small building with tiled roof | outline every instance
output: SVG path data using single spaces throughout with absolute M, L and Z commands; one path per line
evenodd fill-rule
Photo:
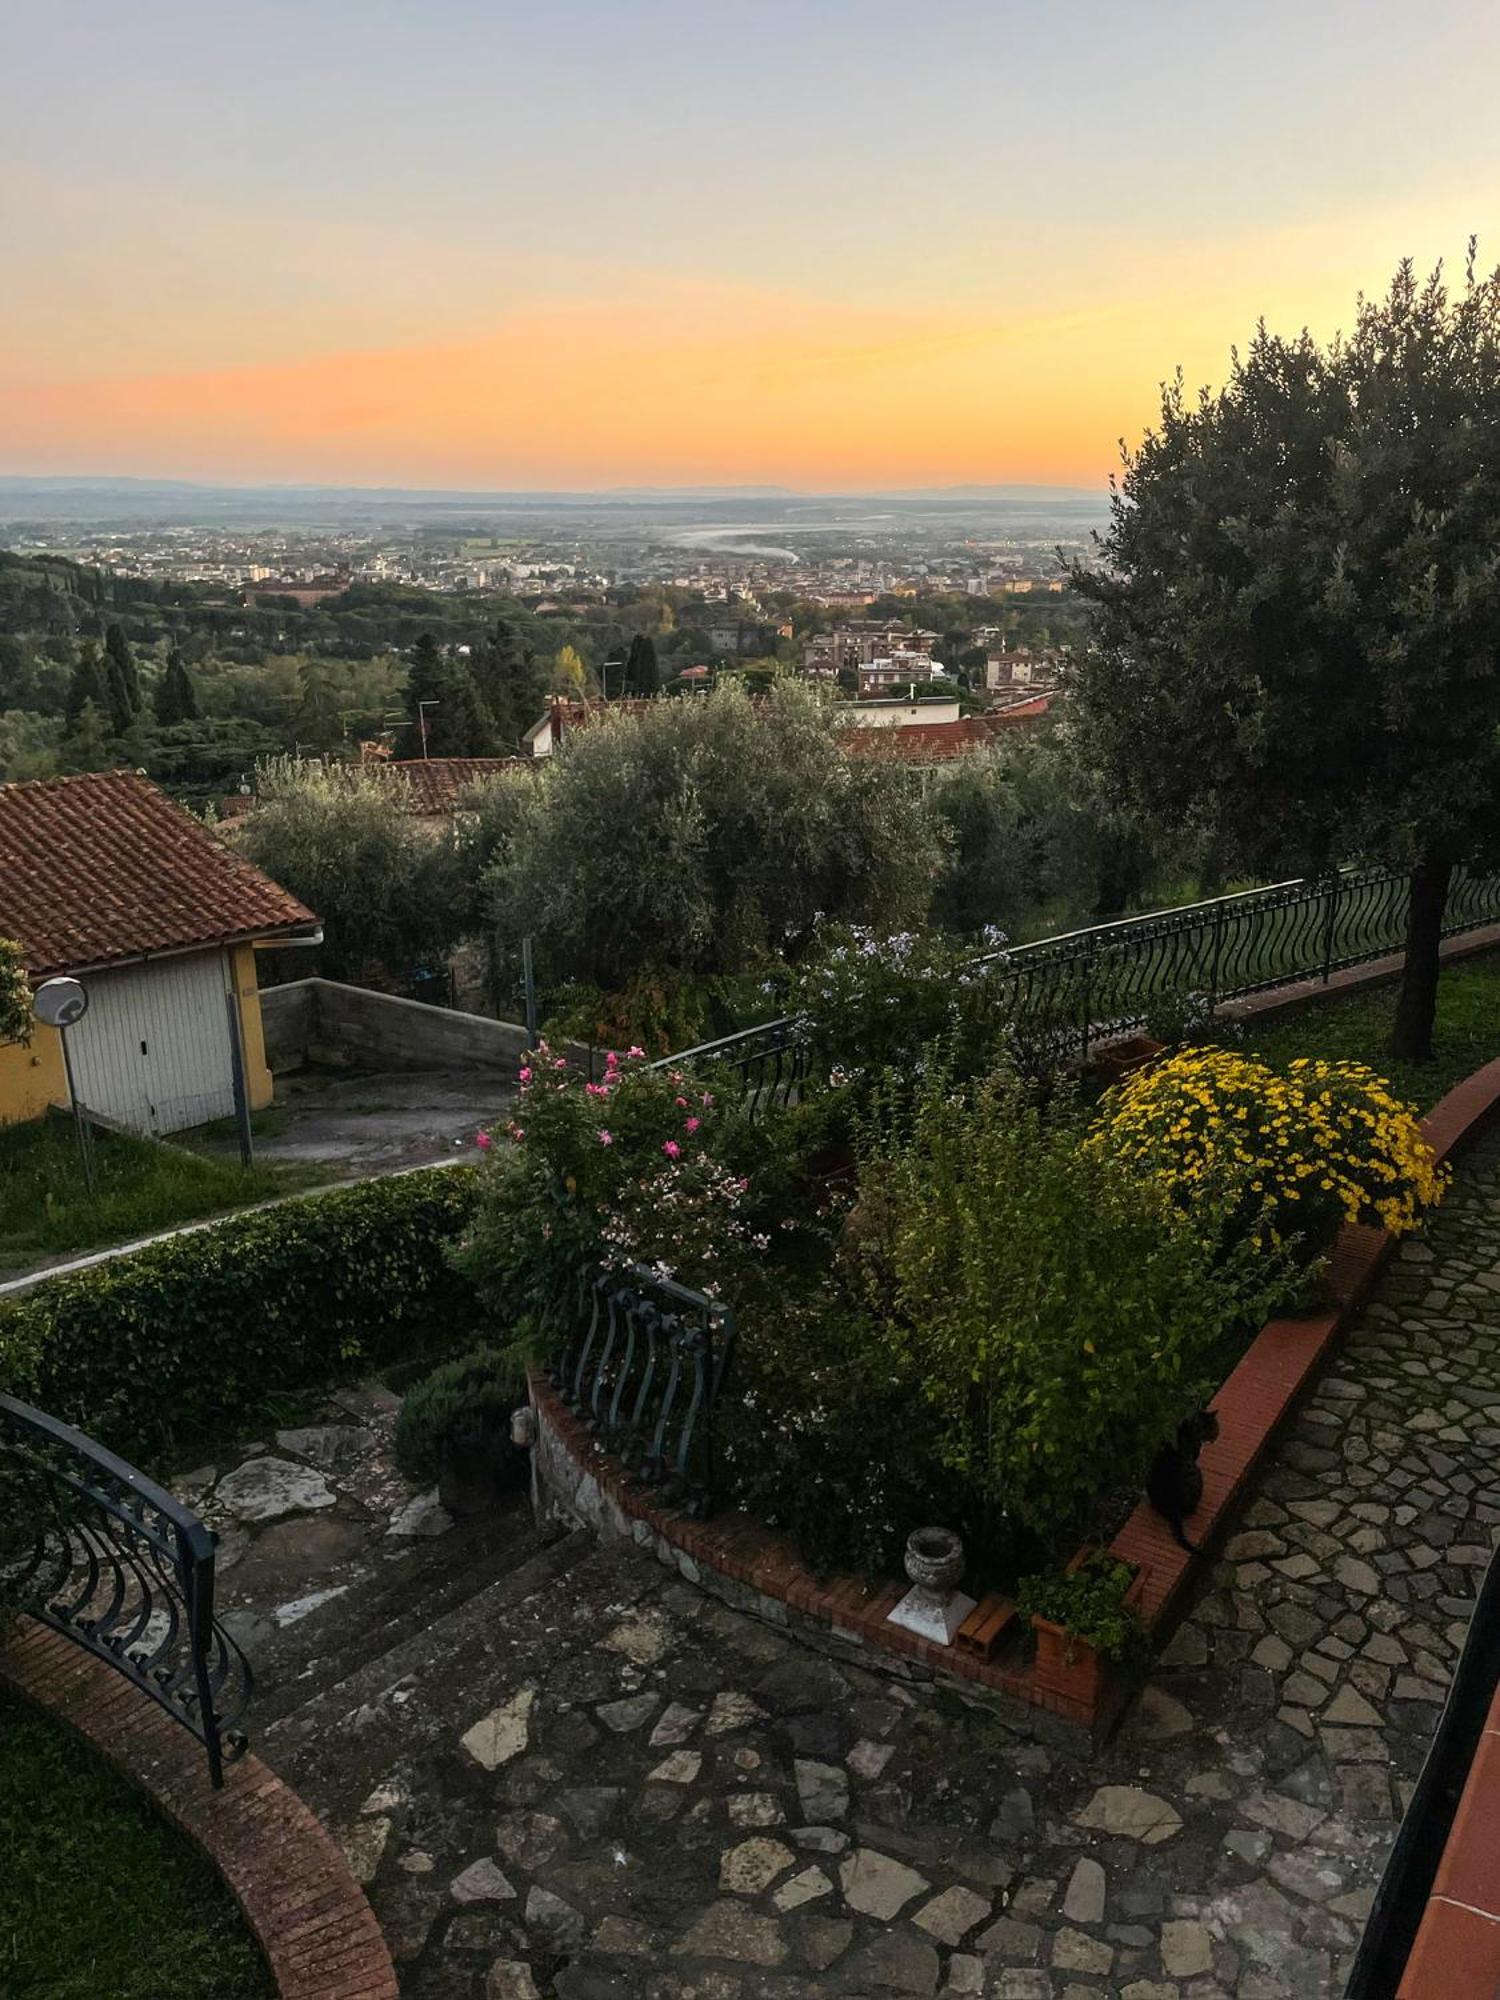
M 449 757 L 406 760 L 369 760 L 356 768 L 388 780 L 398 809 L 413 816 L 435 818 L 455 813 L 466 791 L 513 768 L 535 770 L 533 758 L 517 757 Z
M 1007 731 L 1044 721 L 1049 711 L 1050 703 L 1045 695 L 998 711 L 934 721 L 902 719 L 899 727 L 850 727 L 843 735 L 844 749 L 851 755 L 894 762 L 923 765 L 949 762 L 993 746 Z
M 33 987 L 60 974 L 80 979 L 88 999 L 87 1013 L 66 1033 L 77 1099 L 99 1116 L 144 1132 L 170 1132 L 234 1113 L 238 1073 L 251 1109 L 271 1102 L 272 1084 L 264 1053 L 254 948 L 319 936 L 314 914 L 145 779 L 128 771 L 114 771 L 0 786 L 0 935 L 19 942 Z M 66 1071 L 57 1031 L 38 1025 L 28 1045 L 0 1045 L 0 1124 L 33 1117 L 69 1100 Z

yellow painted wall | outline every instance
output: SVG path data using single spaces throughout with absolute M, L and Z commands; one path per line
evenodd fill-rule
M 0 1043 L 0 1125 L 40 1118 L 51 1104 L 66 1106 L 69 1102 L 60 1041 L 56 1030 L 37 1024 L 28 1045 Z
M 232 977 L 239 1007 L 248 1099 L 253 1110 L 271 1105 L 274 1092 L 273 1079 L 266 1060 L 257 975 L 253 946 L 245 944 L 233 948 L 231 952 Z

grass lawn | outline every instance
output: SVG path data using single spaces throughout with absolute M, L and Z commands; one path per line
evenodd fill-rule
M 0 1993 L 12 2000 L 258 2000 L 275 1994 L 274 1982 L 229 1892 L 204 1852 L 157 1814 L 140 1793 L 69 1730 L 0 1688 Z
M 0 1268 L 18 1268 L 40 1257 L 96 1248 L 291 1191 L 311 1178 L 304 1170 L 281 1167 L 244 1170 L 238 1164 L 111 1133 L 95 1133 L 98 1195 L 90 1198 L 83 1184 L 71 1121 L 53 1118 L 0 1128 Z
M 1284 1014 L 1272 1014 L 1246 1024 L 1246 1046 L 1279 1065 L 1304 1055 L 1362 1061 L 1390 1080 L 1399 1096 L 1427 1109 L 1453 1085 L 1500 1054 L 1500 952 L 1445 966 L 1439 981 L 1433 1061 L 1422 1065 L 1396 1062 L 1388 1052 L 1397 988 L 1390 983 L 1342 998 L 1316 1002 Z

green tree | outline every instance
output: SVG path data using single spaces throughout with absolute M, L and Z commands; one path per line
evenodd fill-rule
M 249 858 L 318 913 L 325 930 L 319 970 L 331 978 L 378 986 L 401 985 L 415 966 L 443 958 L 455 939 L 460 886 L 454 878 L 455 852 L 451 839 L 435 839 L 392 806 L 391 779 L 356 768 L 274 758 L 257 766 L 257 807 L 243 822 L 236 837 Z
M 493 720 L 498 748 L 502 754 L 517 754 L 523 737 L 542 716 L 547 700 L 546 676 L 531 645 L 512 622 L 501 619 L 475 647 L 472 662 L 472 675 L 477 688 Z
M 157 723 L 165 728 L 195 720 L 200 715 L 196 692 L 180 651 L 174 648 L 169 656 L 164 674 L 155 694 L 154 710 Z
M 407 697 L 411 720 L 401 739 L 400 754 L 405 758 L 493 756 L 496 752 L 496 727 L 463 659 L 440 648 L 432 635 L 425 632 L 415 645 Z
M 86 640 L 80 649 L 70 676 L 64 702 L 64 716 L 69 725 L 76 722 L 86 705 L 91 705 L 102 714 L 109 708 L 109 698 L 98 646 Z
M 507 843 L 487 877 L 492 918 L 503 941 L 534 934 L 548 979 L 580 979 L 615 994 L 646 976 L 737 973 L 805 949 L 821 916 L 893 927 L 919 918 L 925 909 L 942 852 L 942 836 L 905 771 L 845 755 L 829 709 L 800 684 L 782 681 L 758 708 L 732 683 L 694 702 L 654 702 L 636 712 L 608 709 L 588 729 L 576 731 L 518 800 Z
M 98 704 L 89 699 L 77 715 L 67 722 L 58 746 L 58 765 L 63 773 L 80 773 L 108 768 L 113 762 L 106 713 Z
M 27 975 L 23 948 L 12 940 L 0 936 L 0 1043 L 29 1041 L 32 1026 L 31 989 Z
M 625 666 L 624 689 L 627 694 L 639 697 L 650 697 L 660 690 L 661 679 L 655 643 L 651 635 L 638 633 L 632 638 Z
M 1360 301 L 1352 333 L 1323 347 L 1306 332 L 1288 339 L 1260 327 L 1221 391 L 1187 399 L 1180 378 L 1164 391 L 1159 425 L 1126 460 L 1100 565 L 1074 568 L 1072 586 L 1094 606 L 1093 642 L 1073 679 L 1081 738 L 1111 797 L 1146 824 L 1197 827 L 1226 859 L 1255 870 L 1316 870 L 1359 856 L 1410 872 L 1407 950 L 1392 1039 L 1395 1054 L 1418 1061 L 1429 1056 L 1446 898 L 1454 867 L 1492 857 L 1500 831 L 1500 275 L 1477 278 L 1471 249 L 1464 285 L 1451 293 L 1439 270 L 1424 284 L 1404 262 L 1384 298 Z
M 142 706 L 138 674 L 131 649 L 121 626 L 111 622 L 105 633 L 104 668 L 107 699 L 115 734 L 124 736 Z

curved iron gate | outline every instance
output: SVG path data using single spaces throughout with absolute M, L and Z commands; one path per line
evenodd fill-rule
M 577 1312 L 549 1371 L 561 1397 L 634 1480 L 660 1488 L 664 1499 L 699 1517 L 710 1512 L 715 1502 L 714 1409 L 732 1357 L 736 1325 L 728 1308 L 642 1266 L 620 1272 L 585 1270 L 580 1276 Z
M 223 1768 L 247 1748 L 240 1725 L 253 1682 L 245 1655 L 214 1617 L 215 1537 L 197 1516 L 154 1482 L 77 1430 L 16 1399 L 0 1393 L 0 1599 L 34 1617 L 113 1668 L 204 1744 L 214 1787 L 223 1782 Z

